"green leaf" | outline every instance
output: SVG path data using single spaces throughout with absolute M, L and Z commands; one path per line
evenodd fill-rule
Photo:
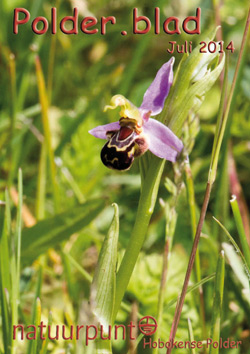
M 74 233 L 79 231 L 86 226 L 100 213 L 104 206 L 105 202 L 102 199 L 89 201 L 77 207 L 73 208 L 51 218 L 38 222 L 34 227 L 23 229 L 22 240 L 22 264 L 26 264 L 31 262 L 44 252 L 70 237 Z
M 119 214 L 117 205 L 113 203 L 114 209 L 114 216 L 111 225 L 100 252 L 99 258 L 93 281 L 91 288 L 91 301 L 93 308 L 93 312 L 98 322 L 102 327 L 104 333 L 108 334 L 112 321 L 115 301 L 116 279 L 117 251 L 117 247 L 119 232 Z M 111 345 L 111 341 L 103 340 L 97 342 L 98 353 L 102 352 L 100 349 L 110 350 L 112 354 Z

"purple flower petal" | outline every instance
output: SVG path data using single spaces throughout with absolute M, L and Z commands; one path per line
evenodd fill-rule
M 97 138 L 103 139 L 107 139 L 107 132 L 114 131 L 116 131 L 120 129 L 120 126 L 119 121 L 117 122 L 115 122 L 104 125 L 98 126 L 97 127 L 90 130 L 89 133 Z
M 178 154 L 183 148 L 183 143 L 170 129 L 160 122 L 153 119 L 149 119 L 148 122 L 145 122 L 143 129 L 145 133 L 149 138 L 149 150 L 155 155 L 161 158 L 175 162 Z
M 173 72 L 174 56 L 169 61 L 162 66 L 157 73 L 155 78 L 147 90 L 144 95 L 142 104 L 139 109 L 144 119 L 147 120 L 149 116 L 153 116 L 158 114 L 162 111 L 164 104 L 166 98 L 168 94 L 173 81 Z

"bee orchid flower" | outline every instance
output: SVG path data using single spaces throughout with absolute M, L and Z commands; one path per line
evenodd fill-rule
M 155 155 L 161 158 L 175 162 L 178 154 L 183 149 L 183 143 L 169 128 L 160 122 L 150 117 L 158 115 L 163 109 L 165 100 L 168 94 L 173 81 L 173 70 L 174 58 L 171 58 L 167 63 L 163 64 L 157 73 L 155 78 L 145 93 L 143 99 L 142 105 L 138 108 L 134 105 L 122 95 L 116 95 L 112 97 L 110 105 L 104 107 L 104 112 L 108 109 L 114 109 L 121 106 L 119 121 L 96 127 L 88 132 L 97 138 L 108 140 L 101 152 L 101 157 L 103 164 L 112 169 L 125 170 L 129 169 L 134 161 L 134 157 L 142 156 L 148 149 Z

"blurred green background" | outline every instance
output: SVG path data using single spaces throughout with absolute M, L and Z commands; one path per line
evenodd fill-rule
M 199 44 L 205 34 L 220 24 L 222 29 L 217 32 L 217 40 L 223 39 L 226 46 L 232 40 L 236 51 L 230 55 L 229 81 L 232 80 L 245 23 L 249 2 L 245 0 L 203 1 L 186 1 L 182 0 L 149 2 L 142 0 L 134 1 L 32 0 L 1 0 L 0 5 L 0 200 L 5 200 L 5 188 L 9 189 L 11 200 L 12 227 L 15 228 L 18 168 L 23 170 L 23 193 L 25 208 L 23 208 L 24 240 L 20 289 L 21 293 L 20 322 L 30 324 L 39 267 L 43 269 L 41 291 L 42 316 L 48 317 L 48 310 L 52 311 L 54 323 L 80 323 L 88 318 L 89 285 L 64 254 L 68 253 L 91 275 L 96 265 L 99 251 L 113 215 L 112 202 L 119 204 L 120 218 L 119 251 L 124 251 L 134 222 L 140 190 L 139 164 L 136 160 L 130 171 L 124 173 L 108 170 L 100 161 L 100 151 L 104 142 L 88 134 L 88 130 L 96 126 L 117 120 L 117 111 L 103 112 L 103 108 L 114 94 L 123 94 L 135 104 L 140 105 L 144 93 L 162 64 L 170 59 L 167 49 L 170 41 L 176 40 L 180 45 L 186 40 L 192 40 L 194 47 Z M 233 110 L 230 138 L 226 141 L 219 166 L 218 177 L 213 190 L 203 237 L 200 244 L 202 278 L 214 273 L 221 242 L 226 242 L 226 237 L 212 219 L 212 214 L 217 217 L 237 239 L 237 231 L 231 214 L 229 200 L 231 194 L 237 194 L 247 235 L 249 236 L 249 224 L 250 130 L 250 46 L 249 40 Z M 127 303 L 137 302 L 141 314 L 154 316 L 157 306 L 158 287 L 161 275 L 161 256 L 164 243 L 166 219 L 162 203 L 157 202 L 144 247 L 125 299 Z M 77 35 L 66 35 L 59 31 L 53 37 L 50 32 L 40 36 L 33 33 L 29 23 L 20 27 L 18 35 L 13 34 L 13 13 L 15 7 L 23 7 L 30 11 L 32 20 L 38 16 L 44 16 L 49 20 L 52 6 L 57 8 L 58 20 L 72 13 L 74 7 L 78 7 L 80 20 L 87 16 L 115 16 L 117 22 L 115 26 L 107 25 L 107 34 L 86 35 L 81 32 Z M 196 119 L 196 138 L 190 161 L 194 180 L 197 209 L 201 206 L 206 184 L 221 90 L 219 80 L 207 95 Z M 169 162 L 165 170 L 159 194 L 162 200 L 176 207 L 178 218 L 174 241 L 173 255 L 170 260 L 166 303 L 176 297 L 180 292 L 192 243 L 189 212 L 186 203 L 186 193 L 183 187 L 176 203 L 164 184 L 165 178 L 175 179 L 172 167 Z M 221 353 L 250 353 L 249 302 L 242 292 L 241 276 L 247 280 L 243 267 L 235 271 L 227 261 L 225 285 L 224 311 L 222 323 L 222 336 L 226 338 L 230 336 L 242 340 L 243 344 L 239 350 L 223 349 Z M 153 24 L 155 5 L 161 9 L 161 24 L 167 17 L 175 16 L 182 20 L 189 15 L 193 16 L 197 7 L 201 8 L 201 36 L 191 36 L 184 33 L 171 36 L 164 33 L 155 36 L 152 28 L 149 34 L 136 35 L 132 33 L 132 9 L 137 6 L 140 15 L 148 16 Z M 195 302 L 195 296 L 188 295 L 178 333 L 179 338 L 188 339 L 186 318 L 191 317 L 197 340 L 202 338 L 198 312 Z M 87 215 L 86 222 L 70 230 L 61 241 L 60 233 L 66 219 L 76 221 L 81 203 L 90 203 L 93 199 L 99 203 L 91 216 Z M 43 113 L 40 105 L 44 103 L 39 96 L 39 71 L 34 64 L 37 54 L 40 58 L 46 88 L 43 92 L 47 97 L 48 105 Z M 209 328 L 211 316 L 213 281 L 204 285 L 206 320 Z M 161 338 L 167 340 L 174 310 L 174 305 L 164 313 L 164 326 L 161 330 Z M 39 220 L 49 220 L 63 211 L 65 215 L 43 230 Z M 49 352 L 59 354 L 59 348 L 69 348 L 68 343 L 49 343 Z M 119 341 L 114 344 L 116 353 L 126 353 L 126 343 Z M 72 348 L 60 352 L 85 353 L 84 349 L 72 343 Z M 117 323 L 129 321 L 129 313 L 120 311 Z M 19 342 L 19 353 L 24 353 L 27 343 Z M 175 71 L 183 54 L 175 54 Z M 53 227 L 57 227 L 58 237 L 49 237 Z M 42 245 L 36 243 L 36 237 L 45 237 Z M 38 228 L 30 232 L 26 230 L 37 223 Z M 121 30 L 127 30 L 128 36 L 121 36 Z M 55 161 L 55 172 L 51 166 L 51 159 Z M 49 122 L 49 128 L 46 132 L 46 115 Z M 45 143 L 47 139 L 51 142 L 50 150 Z M 4 206 L 0 205 L 3 220 Z M 91 210 L 92 206 L 86 205 L 85 210 Z M 100 21 L 95 28 L 100 28 Z

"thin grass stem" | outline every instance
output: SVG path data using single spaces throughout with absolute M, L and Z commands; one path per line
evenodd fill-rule
M 14 54 L 11 53 L 9 56 L 9 61 L 10 83 L 10 103 L 11 101 L 10 108 L 10 120 L 9 141 L 10 141 L 9 148 L 9 168 L 8 183 L 9 188 L 12 182 L 14 170 L 13 165 L 14 158 L 13 139 L 15 127 L 16 117 L 16 67 L 15 58 Z
M 176 309 L 171 329 L 169 341 L 171 342 L 174 340 L 179 322 L 181 314 L 182 309 L 184 302 L 191 274 L 195 259 L 195 256 L 197 249 L 201 233 L 203 224 L 205 219 L 207 208 L 210 197 L 211 191 L 211 187 L 212 187 L 208 181 L 207 185 L 203 203 L 200 216 L 194 241 L 191 253 L 187 270 L 181 294 L 180 299 L 176 307 Z M 172 349 L 170 346 L 167 351 L 167 354 L 170 354 Z
M 196 227 L 197 227 L 196 212 L 194 185 L 192 173 L 189 161 L 187 161 L 185 165 L 185 173 L 187 193 L 187 197 L 189 208 L 190 213 L 191 225 L 193 240 L 195 239 Z M 206 327 L 205 308 L 204 303 L 203 290 L 202 286 L 200 286 L 198 292 L 199 290 L 199 309 L 202 328 L 203 337 L 205 338 L 207 337 L 206 332 Z M 199 250 L 197 250 L 195 258 L 195 274 L 196 282 L 200 282 L 201 278 L 201 274 L 200 257 Z M 204 349 L 206 349 L 205 346 Z
M 54 67 L 56 50 L 57 36 L 53 35 L 52 34 L 51 41 L 50 50 L 49 54 L 48 72 L 47 84 L 48 90 L 48 99 L 50 105 L 52 99 L 53 81 Z M 58 12 L 59 8 L 59 0 L 56 0 L 56 4 L 55 6 Z
M 46 189 L 46 143 L 43 141 L 41 145 L 41 149 L 39 162 L 38 173 L 37 189 L 36 202 L 36 216 L 37 220 L 41 220 L 44 219 L 45 215 L 45 209 Z
M 221 251 L 217 264 L 216 276 L 215 280 L 214 295 L 213 309 L 212 314 L 213 312 L 212 321 L 211 332 L 210 336 L 213 342 L 217 342 L 218 343 L 220 339 L 220 332 L 221 316 L 223 299 L 224 287 L 225 268 L 225 264 L 224 251 Z M 219 352 L 219 345 L 217 348 L 212 345 L 210 345 L 210 347 L 209 354 L 218 354 Z
M 194 335 L 191 321 L 188 317 L 188 326 L 189 338 L 190 342 L 194 342 L 195 338 L 194 340 Z M 196 354 L 196 352 L 195 348 L 190 348 L 190 354 Z
M 154 341 L 158 339 L 158 328 L 161 328 L 163 311 L 164 305 L 164 298 L 166 287 L 167 279 L 168 263 L 170 247 L 170 240 L 168 236 L 165 243 L 165 245 L 163 255 L 163 259 L 162 270 L 160 286 L 158 297 L 157 318 L 157 325 L 158 323 L 157 329 L 154 335 Z M 153 353 L 157 353 L 159 352 L 158 348 L 154 348 L 156 349 L 153 349 Z
M 17 220 L 16 234 L 17 244 L 17 258 L 16 265 L 17 269 L 16 274 L 16 286 L 15 290 L 13 289 L 15 291 L 17 292 L 17 304 L 19 305 L 20 290 L 19 289 L 20 276 L 21 258 L 21 245 L 22 225 L 22 216 L 23 196 L 23 186 L 22 171 L 23 170 L 19 169 L 18 176 L 18 199 Z

